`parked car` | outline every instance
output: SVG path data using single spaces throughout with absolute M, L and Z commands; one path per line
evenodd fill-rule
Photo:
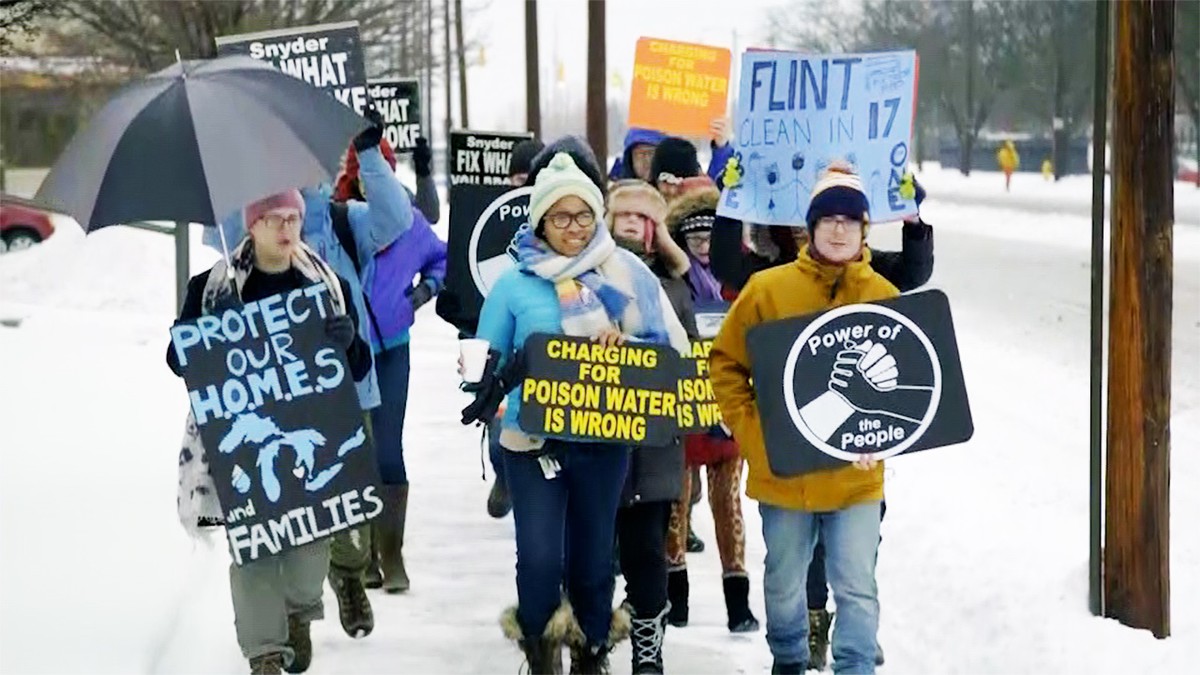
M 43 241 L 54 233 L 55 228 L 49 213 L 27 200 L 7 194 L 0 194 L 0 253 L 25 249 Z

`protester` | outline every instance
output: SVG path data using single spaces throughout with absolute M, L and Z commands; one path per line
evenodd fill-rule
M 682 495 L 684 470 L 684 447 L 678 440 L 668 447 L 635 447 L 617 521 L 620 567 L 626 583 L 626 603 L 631 609 L 632 674 L 663 673 L 663 641 L 669 610 L 667 576 L 667 537 L 672 505 Z M 665 222 L 667 206 L 662 196 L 645 182 L 638 180 L 620 180 L 614 185 L 608 196 L 608 226 L 618 246 L 637 255 L 658 278 L 675 313 L 691 339 L 697 336 L 691 294 L 684 277 L 689 269 L 686 254 L 671 238 Z
M 537 137 L 518 142 L 513 148 L 509 170 L 509 182 L 514 187 L 521 187 L 526 184 L 534 158 L 544 149 L 544 145 Z
M 380 146 L 383 139 L 384 123 L 379 113 L 372 108 L 366 115 L 372 124 L 353 140 L 365 202 L 351 201 L 341 204 L 332 200 L 332 189 L 326 184 L 300 190 L 306 205 L 301 237 L 309 247 L 349 284 L 351 300 L 359 317 L 364 317 L 358 324 L 358 335 L 369 345 L 374 331 L 363 289 L 372 287 L 376 272 L 375 256 L 395 241 L 413 225 L 414 214 L 408 194 L 384 159 Z M 374 615 L 364 586 L 366 570 L 372 558 L 371 527 L 363 526 L 351 531 L 345 531 L 333 538 L 330 581 L 338 601 L 341 624 L 347 635 L 357 638 L 368 635 L 374 629 Z M 369 430 L 372 416 L 364 414 L 382 405 L 377 375 L 373 364 L 367 376 L 357 384 L 359 399 Z M 225 241 L 239 241 L 246 231 L 246 224 L 239 213 L 221 222 L 220 233 L 215 228 L 206 235 L 205 242 L 220 247 L 222 231 Z M 385 518 L 395 521 L 404 512 L 406 505 L 397 501 L 402 495 L 392 494 L 393 500 L 385 504 Z M 335 214 L 342 226 L 336 227 Z
M 622 179 L 638 179 L 651 183 L 656 182 L 652 170 L 653 157 L 659 144 L 668 137 L 660 131 L 635 127 L 629 129 L 625 138 L 623 153 L 614 163 L 609 173 L 609 180 L 614 181 Z M 720 117 L 711 121 L 709 131 L 711 155 L 707 175 L 718 184 L 728 162 L 735 154 L 730 141 L 728 118 Z
M 440 200 L 432 173 L 432 152 L 425 137 L 418 137 L 412 155 L 416 180 L 416 191 L 415 196 L 407 186 L 403 187 L 408 191 L 410 200 L 429 223 L 437 223 L 440 218 Z M 355 148 L 351 145 L 344 159 L 343 168 L 335 181 L 333 200 L 342 202 L 355 201 L 366 201 L 364 183 L 360 175 L 358 157 Z M 386 139 L 382 139 L 378 148 L 394 173 L 397 166 L 397 156 Z
M 370 334 L 382 404 L 370 412 L 384 496 L 385 515 L 370 524 L 369 554 L 363 574 L 365 588 L 381 588 L 390 593 L 405 592 L 411 588 L 402 553 L 407 511 L 409 482 L 404 459 L 403 437 L 410 373 L 409 330 L 420 307 L 434 298 L 444 285 L 447 253 L 446 244 L 432 231 L 427 212 L 420 208 L 412 212 L 412 226 L 374 256 L 375 272 L 366 291 L 366 305 L 372 326 Z M 425 198 L 436 222 L 440 208 L 430 171 L 431 153 L 425 138 L 418 138 L 413 157 L 417 170 L 418 197 L 432 193 L 432 200 Z M 353 145 L 348 151 L 344 168 L 336 182 L 335 201 L 362 200 L 363 192 L 357 153 Z M 348 541 L 339 541 L 338 551 L 349 553 L 334 560 L 336 569 L 353 571 L 361 566 L 361 555 Z M 334 229 L 346 251 L 357 254 L 343 209 L 334 209 Z M 385 139 L 378 146 L 394 172 L 396 157 Z M 362 264 L 354 254 L 355 269 L 361 273 Z
M 713 179 L 701 171 L 695 146 L 685 139 L 674 137 L 667 137 L 657 146 L 652 161 L 650 172 L 651 176 L 650 183 L 661 192 L 668 202 L 696 189 L 702 189 L 715 185 Z
M 306 205 L 298 190 L 290 190 L 248 205 L 243 212 L 249 234 L 234 248 L 230 256 L 190 280 L 177 324 L 215 313 L 226 307 L 252 302 L 320 282 L 329 289 L 336 314 L 326 319 L 325 330 L 329 340 L 345 351 L 352 378 L 360 383 L 372 369 L 371 350 L 358 333 L 358 314 L 350 298 L 351 286 L 300 240 Z M 322 587 L 330 565 L 330 539 L 323 539 L 272 557 L 230 566 L 230 583 L 238 643 L 253 673 L 305 672 L 312 660 L 310 621 L 323 619 Z M 186 437 L 180 457 L 179 514 L 186 529 L 193 530 L 201 524 L 220 525 L 223 518 L 195 419 L 189 412 Z M 186 372 L 173 348 L 167 347 L 167 364 L 178 377 Z
M 999 167 L 1004 174 L 1005 178 L 1005 188 L 1008 192 L 1011 187 L 1011 176 L 1020 165 L 1020 156 L 1012 140 L 1006 140 L 997 151 L 997 162 Z
M 771 268 L 752 277 L 731 308 L 711 351 L 712 384 L 722 413 L 749 464 L 747 495 L 759 502 L 767 553 L 764 588 L 767 611 L 767 640 L 774 659 L 773 674 L 803 674 L 809 663 L 806 575 L 818 535 L 826 545 L 826 563 L 839 616 L 833 639 L 834 672 L 874 673 L 879 610 L 875 572 L 883 491 L 883 466 L 867 455 L 853 465 L 784 479 L 771 473 L 751 377 L 751 360 L 747 349 L 746 332 L 763 323 L 820 312 L 841 305 L 887 299 L 898 295 L 897 289 L 870 266 L 871 251 L 865 245 L 869 205 L 859 177 L 846 165 L 835 163 L 818 179 L 806 218 L 810 241 L 801 250 L 795 263 Z
M 551 672 L 559 660 L 563 641 L 571 647 L 572 673 L 606 672 L 610 648 L 629 633 L 626 612 L 612 609 L 612 548 L 616 514 L 629 463 L 629 447 L 612 444 L 575 442 L 533 437 L 519 428 L 520 392 L 515 390 L 508 398 L 501 440 L 516 529 L 518 606 L 506 611 L 501 621 L 507 636 L 520 643 L 533 673 Z M 463 412 L 463 423 L 489 423 L 506 392 L 516 387 L 520 378 L 521 351 L 528 335 L 542 333 L 590 337 L 606 346 L 618 345 L 631 338 L 654 343 L 686 344 L 686 336 L 653 274 L 635 256 L 617 248 L 606 228 L 596 226 L 604 215 L 603 194 L 567 153 L 558 153 L 537 174 L 530 201 L 530 220 L 516 236 L 518 266 L 502 275 L 483 305 L 477 337 L 489 341 L 492 353 L 482 381 L 465 388 L 477 397 Z M 561 590 L 565 577 L 567 604 L 562 603 Z
M 723 426 L 719 425 L 704 433 L 687 435 L 685 442 L 688 469 L 705 467 L 708 483 L 708 496 L 716 531 L 718 548 L 723 572 L 722 583 L 727 613 L 727 628 L 734 633 L 755 632 L 760 627 L 749 607 L 749 580 L 745 564 L 745 536 L 740 494 L 743 461 L 736 444 Z M 678 197 L 667 217 L 667 224 L 677 241 L 686 248 L 690 264 L 687 279 L 691 298 L 697 307 L 711 306 L 723 302 L 720 285 L 709 269 L 710 238 L 720 194 L 714 185 Z M 671 607 L 670 618 L 672 625 L 683 626 L 689 622 L 689 581 L 686 556 L 691 500 L 686 498 L 677 501 L 673 507 L 668 544 L 669 585 Z M 690 470 L 685 473 L 684 493 L 688 494 L 696 475 Z

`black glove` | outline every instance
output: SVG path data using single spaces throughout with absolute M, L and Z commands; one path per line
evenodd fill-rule
M 523 350 L 516 351 L 503 368 L 498 370 L 497 365 L 501 356 L 497 350 L 490 350 L 483 376 L 479 382 L 462 384 L 462 390 L 476 395 L 475 400 L 462 411 L 462 424 L 468 425 L 476 421 L 487 424 L 495 418 L 504 397 L 524 378 L 527 368 Z
M 364 116 L 372 125 L 361 132 L 354 138 L 353 143 L 356 152 L 360 153 L 366 150 L 379 146 L 382 140 L 384 131 L 384 121 L 382 116 L 378 110 L 372 105 L 365 111 Z
M 432 285 L 425 280 L 414 286 L 409 287 L 405 292 L 406 297 L 408 297 L 412 305 L 414 313 L 418 310 L 425 304 L 434 297 L 434 293 Z
M 353 342 L 355 335 L 355 331 L 354 324 L 350 317 L 345 315 L 332 316 L 327 318 L 325 324 L 325 332 L 327 337 L 343 350 L 348 350 Z
M 926 196 L 926 192 L 914 174 L 913 179 L 913 184 L 915 191 L 915 202 L 919 209 Z
M 413 152 L 413 159 L 415 168 L 415 172 L 418 177 L 427 177 L 431 175 L 432 171 L 432 152 L 427 140 L 423 137 L 418 137 Z

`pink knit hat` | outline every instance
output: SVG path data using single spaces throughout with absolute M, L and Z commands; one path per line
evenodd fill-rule
M 291 189 L 265 198 L 247 205 L 244 210 L 244 217 L 246 228 L 250 227 L 270 211 L 275 209 L 294 208 L 298 210 L 302 219 L 305 214 L 305 203 L 300 191 L 296 189 Z

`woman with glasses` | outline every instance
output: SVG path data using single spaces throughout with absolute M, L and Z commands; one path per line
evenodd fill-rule
M 477 397 L 463 412 L 463 423 L 489 422 L 510 389 L 500 437 L 516 532 L 518 605 L 501 618 L 507 636 L 519 642 L 533 673 L 556 672 L 564 642 L 571 648 L 571 672 L 590 673 L 607 672 L 609 650 L 628 633 L 628 616 L 613 610 L 612 562 L 615 518 L 629 465 L 630 447 L 618 444 L 579 442 L 531 435 L 519 428 L 520 392 L 519 352 L 530 335 L 540 333 L 585 337 L 611 347 L 633 340 L 670 345 L 683 352 L 689 340 L 655 276 L 633 253 L 618 248 L 603 222 L 604 202 L 600 189 L 566 152 L 559 152 L 536 175 L 529 207 L 530 220 L 516 236 L 517 266 L 499 279 L 483 305 L 476 337 L 488 341 L 493 353 L 481 382 L 465 388 Z M 562 603 L 563 585 L 569 605 Z

